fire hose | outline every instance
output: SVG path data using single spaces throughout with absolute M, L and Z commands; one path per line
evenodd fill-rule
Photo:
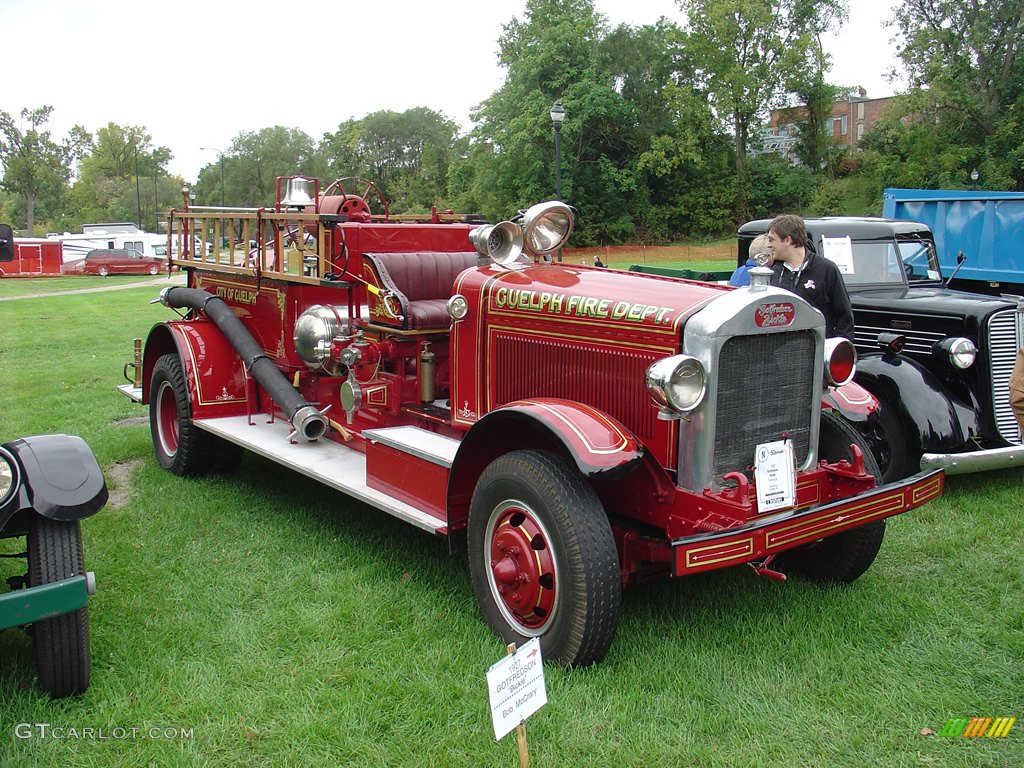
M 222 299 L 204 290 L 181 287 L 169 287 L 162 290 L 159 297 L 160 303 L 171 308 L 188 308 L 203 312 L 220 330 L 237 353 L 248 371 L 286 415 L 293 427 L 295 436 L 302 441 L 314 441 L 323 435 L 327 428 L 327 421 L 323 414 L 300 395 L 273 361 L 266 354 L 238 317 Z

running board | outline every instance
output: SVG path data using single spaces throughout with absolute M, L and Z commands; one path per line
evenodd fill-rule
M 132 384 L 125 384 L 117 386 L 117 389 L 135 403 L 141 404 L 142 402 L 141 386 L 138 387 Z
M 339 491 L 436 535 L 448 535 L 447 519 L 442 510 L 439 516 L 429 514 L 389 493 L 374 488 L 367 484 L 367 455 L 330 439 L 322 439 L 312 442 L 292 443 L 287 439 L 293 428 L 286 420 L 280 418 L 268 423 L 266 414 L 256 414 L 252 424 L 247 416 L 240 416 L 195 420 L 194 424 L 204 430 Z M 397 427 L 365 431 L 367 449 L 386 440 L 390 448 L 430 462 L 447 477 L 447 469 L 459 442 L 413 427 Z

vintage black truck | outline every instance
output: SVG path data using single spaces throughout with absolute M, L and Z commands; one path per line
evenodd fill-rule
M 855 319 L 855 343 L 858 353 L 856 381 L 879 400 L 878 418 L 858 425 L 871 444 L 886 482 L 917 472 L 919 468 L 943 468 L 950 474 L 996 469 L 1024 463 L 1020 432 L 1009 402 L 1008 383 L 1018 349 L 1024 341 L 1023 309 L 1014 297 L 987 296 L 948 289 L 944 282 L 931 230 L 922 223 L 894 219 L 833 217 L 805 219 L 811 248 L 838 264 L 851 298 Z M 739 228 L 737 264 L 745 263 L 752 238 L 768 230 L 769 219 L 748 222 Z

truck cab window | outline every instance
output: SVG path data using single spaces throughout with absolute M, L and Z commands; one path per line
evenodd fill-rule
M 908 282 L 930 282 L 941 281 L 941 274 L 936 253 L 932 243 L 918 241 L 902 241 L 897 243 Z

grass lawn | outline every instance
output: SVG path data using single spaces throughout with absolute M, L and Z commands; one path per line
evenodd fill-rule
M 189 481 L 164 472 L 154 462 L 145 411 L 115 392 L 133 340 L 172 312 L 149 302 L 161 285 L 151 287 L 0 302 L 0 388 L 1 440 L 49 431 L 81 434 L 95 451 L 114 495 L 109 506 L 83 523 L 86 563 L 100 585 L 89 606 L 93 668 L 91 687 L 82 697 L 52 702 L 36 687 L 31 641 L 21 630 L 0 631 L 0 767 L 95 766 L 517 766 L 515 736 L 494 742 L 484 674 L 504 649 L 478 616 L 464 554 L 449 555 L 444 542 L 250 454 L 237 473 Z M 549 703 L 527 723 L 532 766 L 732 766 L 776 768 L 815 766 L 1018 766 L 1024 764 L 1024 720 L 1005 739 L 939 737 L 948 717 L 1024 716 L 1024 473 L 1023 469 L 950 479 L 944 498 L 891 521 L 880 557 L 860 580 L 846 588 L 824 589 L 794 580 L 784 584 L 757 578 L 745 567 L 627 590 L 619 630 L 608 657 L 593 669 L 545 669 Z M 0 578 L 20 573 L 21 561 L 3 559 Z M 0 551 L 16 552 L 20 542 L 6 541 Z
M 75 290 L 90 289 L 147 282 L 159 284 L 168 280 L 167 276 L 131 275 L 115 275 L 104 277 L 82 275 L 74 276 L 39 278 L 8 278 L 0 279 L 0 298 L 53 293 Z
M 736 242 L 734 238 L 700 243 L 690 243 L 668 246 L 625 246 L 589 248 L 572 248 L 563 250 L 563 260 L 567 262 L 592 264 L 597 254 L 608 267 L 626 269 L 633 264 L 689 269 L 700 271 L 730 270 L 736 268 Z

